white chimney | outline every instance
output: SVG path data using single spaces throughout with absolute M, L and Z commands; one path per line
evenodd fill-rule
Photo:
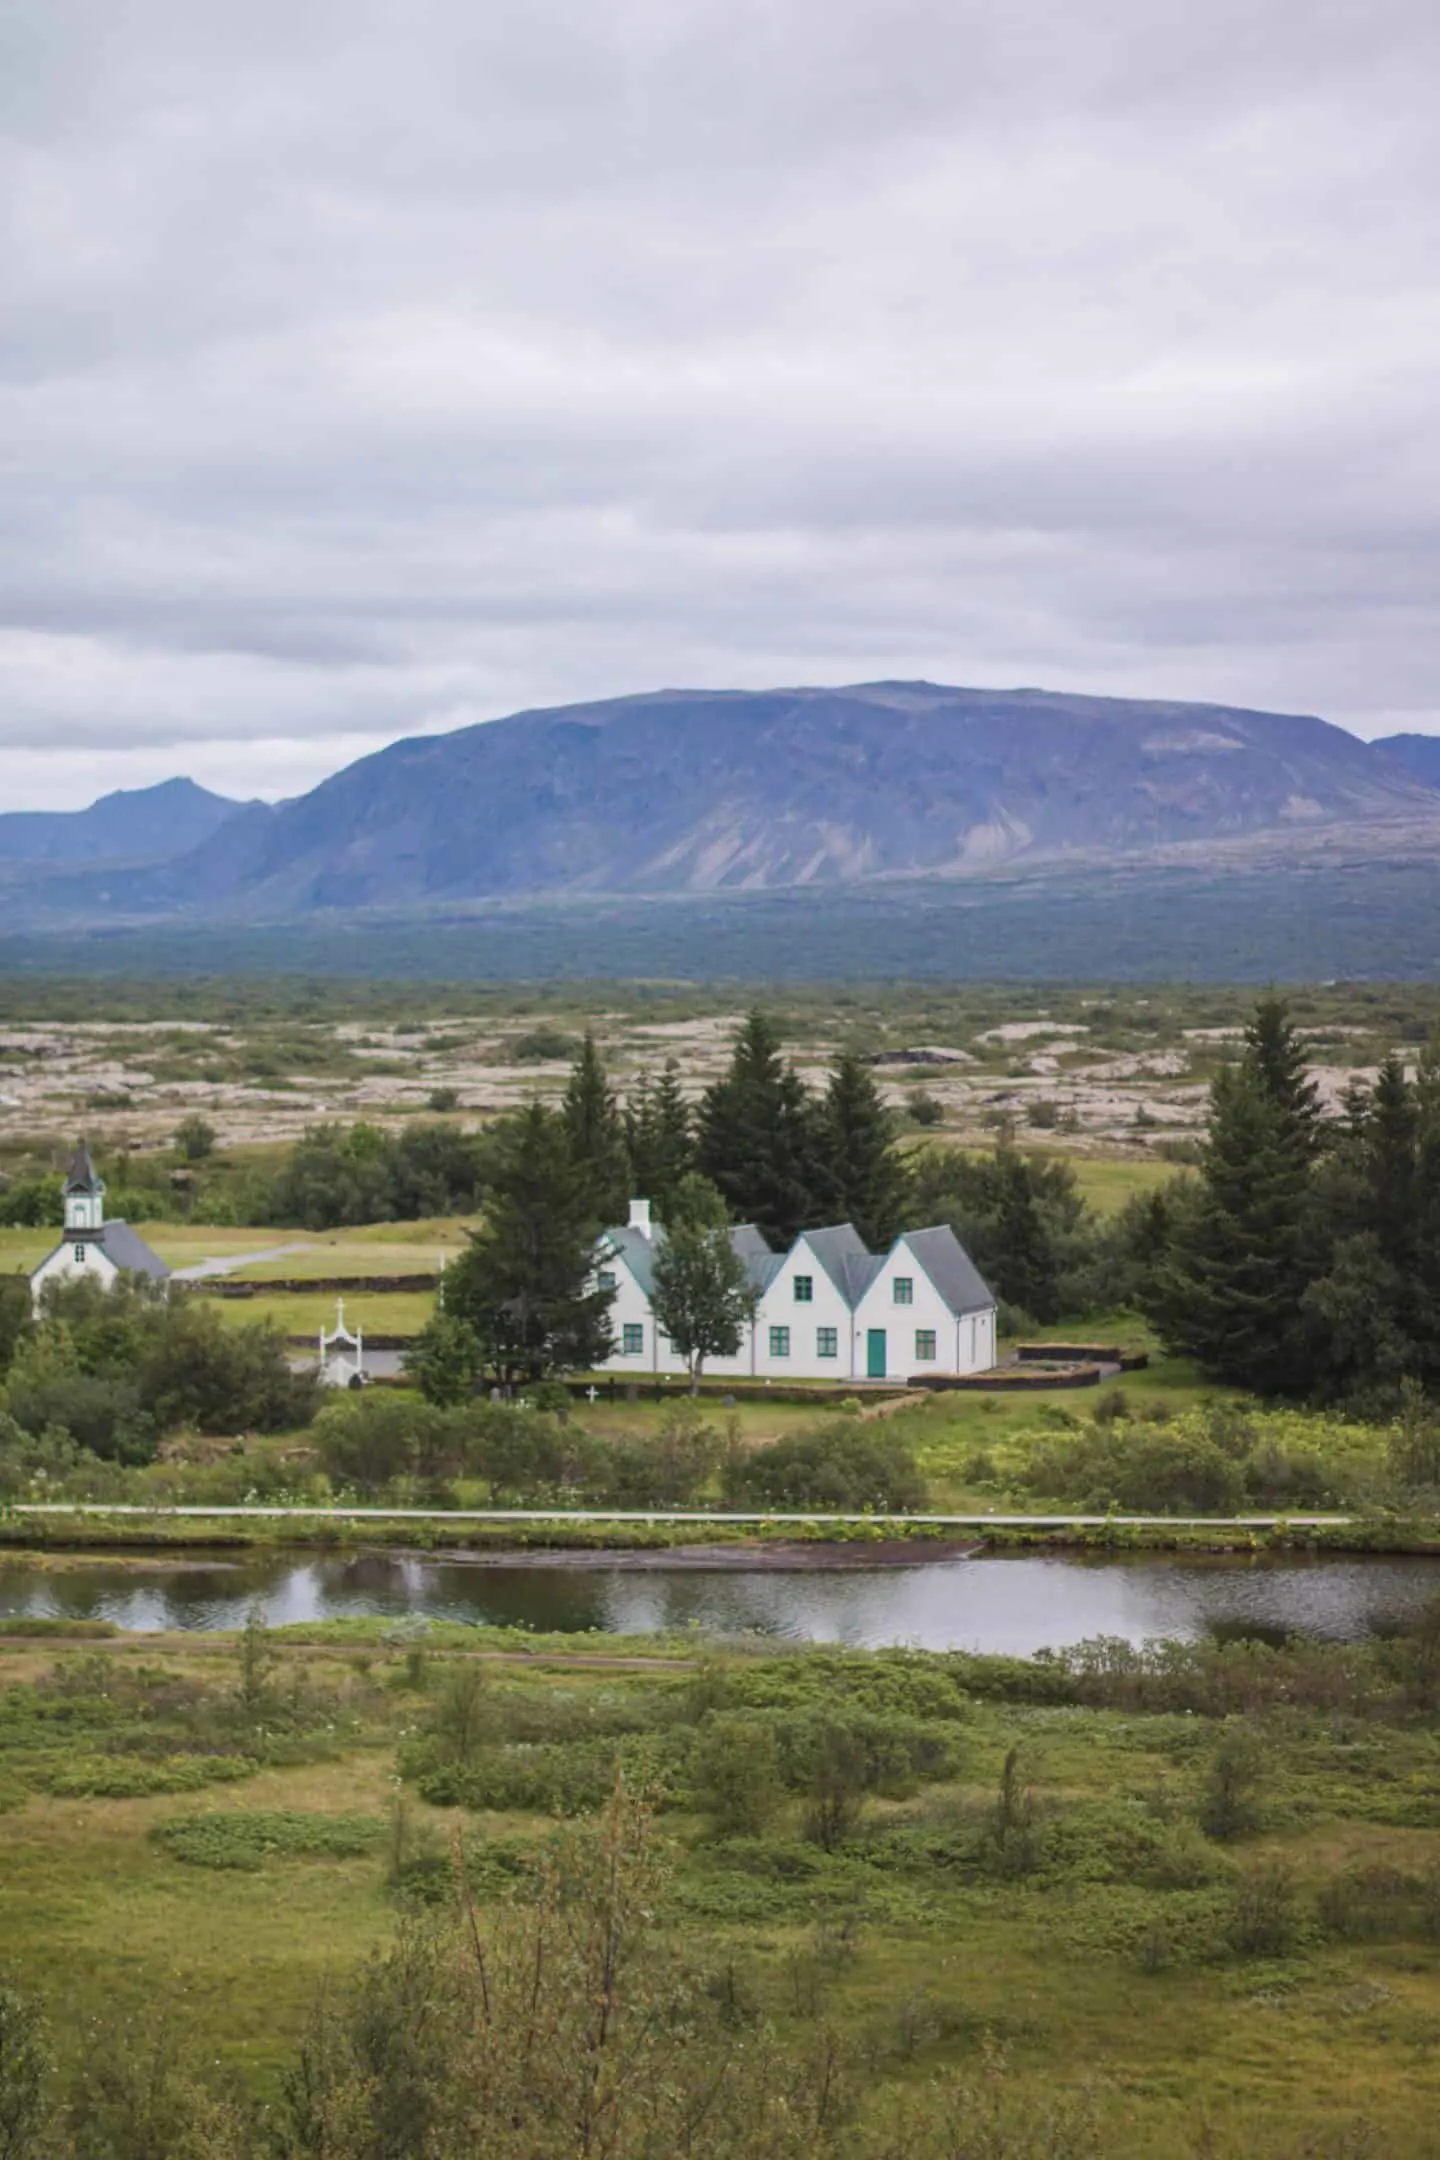
M 652 1230 L 650 1200 L 642 1198 L 632 1198 L 629 1203 L 629 1227 L 650 1238 Z

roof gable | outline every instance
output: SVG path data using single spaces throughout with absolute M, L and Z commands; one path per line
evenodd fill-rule
M 852 1302 L 847 1273 L 848 1263 L 863 1261 L 871 1257 L 854 1224 L 848 1223 L 803 1232 L 788 1257 L 794 1258 L 802 1246 L 807 1248 L 846 1303 Z
M 908 1250 L 942 1298 L 957 1316 L 988 1310 L 995 1306 L 996 1299 L 950 1226 L 946 1224 L 902 1234 L 895 1247 Z

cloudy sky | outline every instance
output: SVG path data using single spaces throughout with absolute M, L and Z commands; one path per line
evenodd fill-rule
M 1321 712 L 1367 735 L 1440 720 L 1440 134 L 1434 125 L 1440 10 L 1421 0 L 534 0 L 530 0 L 7 0 L 0 39 L 0 807 L 65 805 L 182 770 L 232 793 L 290 794 L 380 742 L 536 705 L 678 683 L 753 686 L 897 676 L 1203 698 Z

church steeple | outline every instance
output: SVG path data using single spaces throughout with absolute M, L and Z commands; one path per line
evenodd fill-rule
M 87 1143 L 81 1138 L 63 1188 L 65 1228 L 67 1232 L 95 1232 L 103 1226 L 105 1185 L 94 1168 Z

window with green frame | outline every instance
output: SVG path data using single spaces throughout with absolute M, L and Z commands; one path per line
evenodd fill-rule
M 622 1351 L 626 1356 L 644 1354 L 644 1324 L 628 1323 L 623 1326 L 622 1335 Z
M 797 1275 L 793 1280 L 794 1302 L 805 1303 L 813 1302 L 813 1277 L 806 1275 Z
M 935 1331 L 927 1330 L 917 1330 L 915 1334 L 915 1357 L 918 1362 L 934 1361 L 937 1356 L 937 1336 Z
M 601 1268 L 598 1272 L 597 1279 L 598 1289 L 603 1292 L 613 1292 L 617 1286 L 617 1278 L 614 1270 L 609 1268 Z
M 838 1357 L 838 1330 L 833 1327 L 819 1327 L 816 1336 L 816 1353 L 819 1358 L 826 1359 Z
M 898 1276 L 893 1279 L 893 1302 L 897 1305 L 908 1306 L 914 1303 L 914 1278 L 906 1276 Z
M 772 1357 L 787 1358 L 790 1354 L 790 1342 L 791 1332 L 788 1327 L 772 1326 L 769 1331 L 769 1352 Z

